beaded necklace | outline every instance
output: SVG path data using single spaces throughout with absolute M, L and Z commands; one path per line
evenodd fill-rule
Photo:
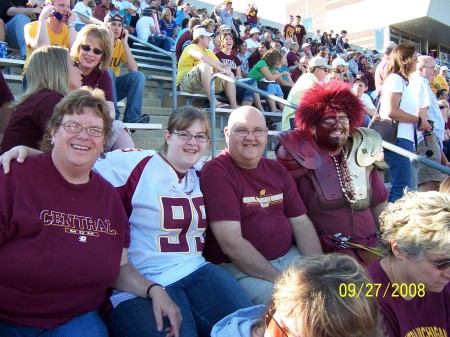
M 336 169 L 340 185 L 343 193 L 350 204 L 354 204 L 356 201 L 356 194 L 354 188 L 352 179 L 348 165 L 346 159 L 346 155 L 344 147 L 341 150 L 342 154 L 341 159 L 342 157 L 342 166 L 343 170 L 341 170 L 341 167 L 338 162 L 334 155 L 330 155 L 333 160 L 335 164 Z

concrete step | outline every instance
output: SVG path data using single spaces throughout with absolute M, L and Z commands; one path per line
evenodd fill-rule
M 143 106 L 142 113 L 145 113 L 150 115 L 153 116 L 153 115 L 158 116 L 164 116 L 169 117 L 173 111 L 173 109 L 169 108 L 162 108 L 157 106 L 153 106 L 147 105 L 149 106 Z
M 159 107 L 161 106 L 161 102 L 160 101 L 158 97 L 158 99 L 150 98 L 144 98 L 143 101 L 143 107 Z

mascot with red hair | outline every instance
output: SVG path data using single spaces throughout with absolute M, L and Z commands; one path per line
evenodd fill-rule
M 336 81 L 325 84 L 317 84 L 305 93 L 295 113 L 296 129 L 284 132 L 277 136 L 278 144 L 276 152 L 277 160 L 289 170 L 295 179 L 298 190 L 308 210 L 308 215 L 313 222 L 320 237 L 324 252 L 338 251 L 356 257 L 362 264 L 367 265 L 379 256 L 377 230 L 379 215 L 387 205 L 388 195 L 383 182 L 378 172 L 377 165 L 382 166 L 383 162 L 378 162 L 377 158 L 381 150 L 381 138 L 375 131 L 360 127 L 364 117 L 364 108 L 359 98 L 352 93 L 348 84 Z

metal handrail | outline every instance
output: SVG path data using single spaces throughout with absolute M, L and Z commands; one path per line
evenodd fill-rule
M 172 65 L 172 103 L 173 109 L 174 111 L 177 107 L 177 88 L 176 84 L 177 68 L 177 63 L 175 55 L 175 53 L 167 51 L 149 43 L 148 42 L 131 35 L 128 35 L 128 37 L 135 41 L 144 45 L 155 51 L 159 52 L 164 55 L 169 57 L 171 59 Z
M 226 81 L 234 83 L 237 86 L 253 91 L 261 96 L 269 98 L 281 103 L 294 109 L 298 108 L 297 105 L 291 102 L 277 96 L 271 94 L 256 87 L 247 84 L 247 83 L 240 81 L 234 79 L 221 73 L 216 73 L 211 77 L 210 86 L 210 97 L 215 97 L 215 81 L 218 77 Z M 210 112 L 211 136 L 211 140 L 212 156 L 215 157 L 216 145 L 216 136 L 215 132 L 216 124 L 216 108 L 213 103 L 210 106 Z
M 176 80 L 177 64 L 175 56 L 175 53 L 166 51 L 167 50 L 162 49 L 132 35 L 128 35 L 128 38 L 132 39 L 132 40 L 142 44 L 149 48 L 158 52 L 170 58 L 172 63 L 172 100 L 173 110 L 177 109 L 177 93 Z M 92 16 L 93 17 L 87 16 L 85 13 L 81 13 L 77 11 L 73 11 L 77 14 L 89 19 L 96 24 L 100 26 L 104 26 L 104 22 L 101 21 Z
M 220 73 L 217 73 L 212 76 L 210 83 L 210 87 L 211 97 L 215 97 L 215 89 L 214 85 L 217 78 L 220 78 L 224 80 L 257 93 L 262 96 L 270 98 L 294 109 L 297 109 L 298 105 L 274 95 L 268 93 L 260 89 L 242 82 Z M 450 168 L 437 163 L 422 156 L 420 156 L 388 142 L 382 140 L 382 147 L 405 157 L 409 158 L 411 162 L 423 164 L 450 176 Z M 216 147 L 216 136 L 215 132 L 216 124 L 216 114 L 215 107 L 212 103 L 210 110 L 211 136 L 212 157 L 215 157 Z

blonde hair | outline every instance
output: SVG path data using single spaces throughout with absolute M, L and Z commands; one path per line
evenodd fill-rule
M 26 77 L 28 86 L 26 92 L 22 95 L 14 102 L 10 106 L 15 109 L 18 106 L 31 96 L 43 89 L 49 89 L 59 93 L 64 96 L 69 92 L 69 67 L 68 69 L 69 53 L 65 47 L 47 45 L 37 49 L 31 54 L 26 72 Z
M 439 100 L 438 103 L 438 105 L 442 105 L 446 107 L 447 108 L 449 108 L 449 103 L 445 100 Z
M 291 266 L 284 270 L 274 284 L 273 301 L 276 309 L 282 317 L 295 318 L 300 329 L 303 337 L 379 337 L 383 336 L 381 325 L 381 317 L 376 299 L 366 295 L 368 289 L 363 285 L 371 282 L 366 270 L 354 259 L 345 254 L 332 254 L 298 258 Z M 354 286 L 362 292 L 357 296 L 343 296 L 342 287 L 348 289 L 349 285 Z
M 429 252 L 435 254 L 443 254 L 448 255 L 450 252 L 450 195 L 433 191 L 428 192 L 406 192 L 405 196 L 393 203 L 389 204 L 380 217 L 380 225 L 382 242 L 386 249 L 392 254 L 390 250 L 392 242 L 396 242 L 400 251 L 404 252 L 408 258 L 415 260 L 421 258 L 424 252 Z
M 112 56 L 113 46 L 114 37 L 110 30 L 105 27 L 99 26 L 92 24 L 90 24 L 83 27 L 78 33 L 75 41 L 71 49 L 70 53 L 74 61 L 78 61 L 81 47 L 82 44 L 86 44 L 87 40 L 94 40 L 99 46 L 103 53 L 98 66 L 99 70 L 104 70 L 110 66 Z
M 168 21 L 171 25 L 172 21 L 172 16 L 171 12 L 169 8 L 166 8 L 162 11 L 161 16 L 162 20 L 165 20 L 165 16 L 168 12 L 169 14 L 169 19 Z
M 104 92 L 100 89 L 94 89 L 87 87 L 83 87 L 70 93 L 61 100 L 55 107 L 54 112 L 49 122 L 43 137 L 41 148 L 42 152 L 51 152 L 53 147 L 51 143 L 51 137 L 52 131 L 60 127 L 61 121 L 65 115 L 84 114 L 84 108 L 90 108 L 97 116 L 101 117 L 103 121 L 104 137 L 104 144 L 106 144 L 111 135 L 112 123 L 113 121 L 109 114 L 109 108 L 105 100 Z

